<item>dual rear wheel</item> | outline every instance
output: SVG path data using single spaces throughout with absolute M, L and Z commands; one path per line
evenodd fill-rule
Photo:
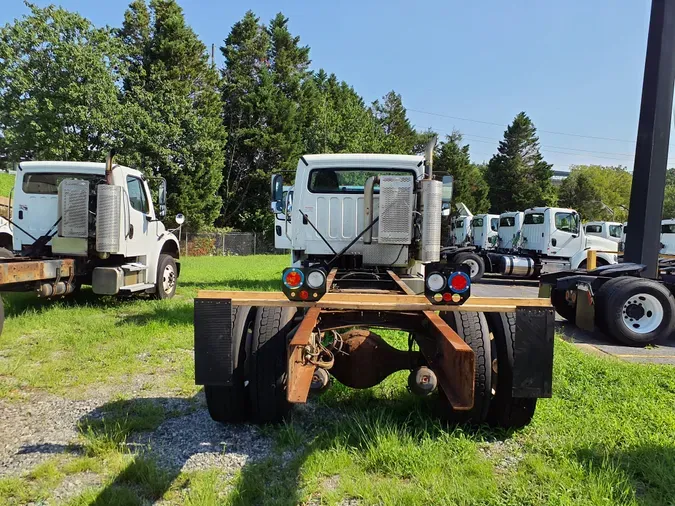
M 670 291 L 661 283 L 654 280 L 625 276 L 621 276 L 606 281 L 594 295 L 595 307 L 595 325 L 600 331 L 626 345 L 633 346 L 644 346 L 660 339 L 669 337 L 675 330 L 675 299 Z M 551 293 L 551 301 L 556 310 L 563 318 L 574 323 L 576 318 L 576 303 L 570 301 L 570 297 L 562 290 L 553 289 Z
M 291 407 L 286 398 L 287 371 L 287 348 L 296 308 L 233 306 L 232 329 L 233 374 L 230 386 L 205 386 L 207 406 L 213 419 L 224 423 L 249 421 L 262 424 L 281 422 Z M 512 396 L 515 332 L 515 314 L 510 313 L 444 312 L 442 317 L 475 352 L 475 397 L 473 409 L 466 411 L 454 411 L 441 390 L 438 394 L 439 416 L 452 423 L 488 424 L 508 428 L 521 427 L 529 423 L 535 411 L 536 399 L 519 399 Z

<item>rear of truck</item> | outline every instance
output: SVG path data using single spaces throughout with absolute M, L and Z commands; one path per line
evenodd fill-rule
M 396 371 L 409 370 L 408 385 L 414 394 L 435 399 L 440 417 L 451 422 L 486 423 L 509 427 L 526 425 L 534 414 L 537 398 L 551 396 L 553 341 L 553 311 L 546 299 L 498 299 L 472 296 L 468 268 L 440 262 L 440 223 L 443 184 L 433 179 L 430 153 L 425 157 L 386 155 L 310 155 L 300 158 L 294 184 L 294 209 L 286 215 L 292 222 L 290 266 L 280 274 L 280 292 L 244 292 L 200 291 L 195 301 L 195 383 L 204 385 L 208 407 L 213 419 L 223 422 L 246 421 L 265 423 L 281 421 L 293 404 L 306 402 L 310 393 L 328 388 L 331 377 L 352 388 L 369 388 Z M 396 349 L 376 332 L 380 327 L 408 332 L 408 350 Z M 277 175 L 272 182 L 272 210 L 285 212 L 282 202 L 283 182 Z

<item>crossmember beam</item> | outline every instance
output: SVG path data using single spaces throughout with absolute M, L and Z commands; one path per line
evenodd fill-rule
M 230 299 L 233 305 L 273 306 L 282 307 L 318 307 L 324 309 L 356 309 L 374 311 L 459 311 L 513 312 L 518 307 L 537 307 L 546 308 L 551 307 L 549 299 L 539 298 L 474 297 L 473 296 L 461 306 L 445 305 L 437 305 L 430 303 L 424 295 L 355 293 L 327 293 L 320 301 L 312 302 L 291 301 L 281 292 L 262 292 L 199 290 L 197 298 L 218 299 Z

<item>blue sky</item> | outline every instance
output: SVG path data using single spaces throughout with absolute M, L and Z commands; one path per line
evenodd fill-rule
M 350 83 L 369 103 L 392 89 L 401 94 L 413 124 L 420 129 L 431 127 L 443 135 L 456 128 L 464 133 L 475 161 L 488 160 L 495 151 L 507 123 L 522 109 L 530 115 L 539 131 L 544 156 L 556 169 L 567 170 L 570 164 L 592 163 L 627 166 L 632 170 L 650 7 L 649 0 L 576 0 L 455 1 L 431 0 L 420 2 L 389 0 L 333 1 L 277 1 L 179 0 L 188 22 L 207 45 L 221 45 L 232 25 L 250 8 L 266 23 L 279 10 L 289 17 L 291 30 L 310 48 L 313 69 L 321 67 Z M 120 25 L 128 1 L 118 0 L 33 0 L 39 5 L 54 3 L 81 13 L 98 25 Z M 2 0 L 0 23 L 10 22 L 28 11 L 21 0 Z

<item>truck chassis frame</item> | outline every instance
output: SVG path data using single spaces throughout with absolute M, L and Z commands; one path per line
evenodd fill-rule
M 452 409 L 458 412 L 471 410 L 474 405 L 475 352 L 437 312 L 449 311 L 498 313 L 515 313 L 516 321 L 511 396 L 519 398 L 550 397 L 553 353 L 554 313 L 547 299 L 471 297 L 462 305 L 434 305 L 423 295 L 419 295 L 393 271 L 341 271 L 334 267 L 327 276 L 327 293 L 317 302 L 290 301 L 280 292 L 200 291 L 195 301 L 195 379 L 197 384 L 229 387 L 233 385 L 237 336 L 233 336 L 231 312 L 234 306 L 247 307 L 296 307 L 297 311 L 286 338 L 286 379 L 285 400 L 289 403 L 303 403 L 307 401 L 318 366 L 312 358 L 320 348 L 322 333 L 359 327 L 395 329 L 409 332 L 411 347 L 413 341 L 418 345 L 423 365 L 433 370 L 439 386 Z M 373 354 L 367 361 L 357 359 L 355 353 L 350 357 L 356 363 L 351 366 L 350 382 L 370 387 L 395 371 L 414 367 L 413 361 L 394 355 L 403 351 L 387 353 L 386 344 L 380 346 L 381 355 Z M 374 371 L 380 369 L 379 377 Z

